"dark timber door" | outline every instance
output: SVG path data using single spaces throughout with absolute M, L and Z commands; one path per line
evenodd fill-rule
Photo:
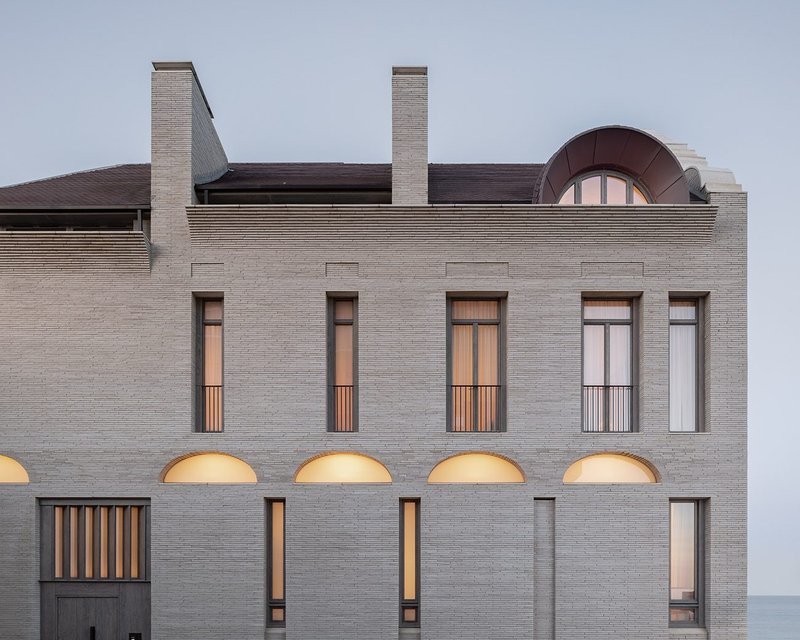
M 118 598 L 110 597 L 101 598 L 89 597 L 57 597 L 57 640 L 115 640 L 119 639 L 118 626 Z
M 41 640 L 151 640 L 150 625 L 150 611 L 149 500 L 79 499 L 40 500 L 41 530 L 40 540 Z

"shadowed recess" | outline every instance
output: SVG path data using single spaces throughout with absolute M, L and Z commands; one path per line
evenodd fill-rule
M 21 464 L 12 458 L 0 454 L 0 483 L 29 483 L 29 477 L 27 472 Z
M 357 453 L 342 453 L 338 452 L 324 454 L 311 458 L 300 466 L 295 476 L 295 482 L 301 484 L 338 483 L 392 483 L 392 478 L 387 468 L 377 460 L 368 456 Z
M 588 456 L 573 463 L 567 470 L 563 478 L 563 483 L 628 484 L 656 483 L 659 481 L 657 473 L 651 464 L 641 459 L 629 455 L 616 453 L 602 453 Z
M 174 460 L 167 466 L 162 474 L 162 482 L 169 483 L 235 484 L 256 483 L 257 479 L 255 472 L 247 463 L 240 459 L 225 453 L 209 452 L 193 454 Z
M 454 455 L 438 463 L 429 474 L 428 483 L 433 484 L 486 484 L 525 483 L 525 477 L 522 471 L 516 463 L 499 455 L 488 453 L 471 452 Z

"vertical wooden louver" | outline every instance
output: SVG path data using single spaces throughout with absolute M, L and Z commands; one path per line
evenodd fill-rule
M 42 580 L 148 580 L 148 574 L 149 500 L 129 501 L 99 500 L 76 501 L 68 500 L 43 500 L 41 504 L 42 516 Z

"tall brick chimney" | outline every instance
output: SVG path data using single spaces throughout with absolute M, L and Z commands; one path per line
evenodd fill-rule
M 392 74 L 392 204 L 407 205 L 415 205 L 428 204 L 428 88 L 427 67 L 393 67 Z

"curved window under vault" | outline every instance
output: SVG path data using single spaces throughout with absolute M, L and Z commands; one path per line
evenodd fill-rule
M 180 458 L 168 464 L 162 475 L 162 482 L 167 483 L 231 484 L 257 483 L 257 478 L 255 472 L 247 463 L 240 459 L 227 454 L 215 452 L 208 452 L 194 454 Z
M 27 472 L 23 466 L 14 459 L 0 454 L 0 483 L 21 483 L 25 484 L 29 483 L 29 477 Z
M 653 467 L 644 461 L 632 456 L 616 453 L 603 453 L 587 456 L 573 463 L 567 470 L 563 478 L 563 483 L 627 484 L 658 483 L 658 477 Z
M 433 484 L 484 484 L 525 483 L 525 478 L 523 472 L 516 464 L 506 458 L 495 454 L 474 452 L 457 454 L 439 462 L 429 474 L 428 483 Z
M 617 205 L 628 204 L 645 205 L 652 201 L 647 197 L 645 188 L 631 177 L 620 173 L 608 171 L 598 171 L 581 175 L 569 183 L 560 196 L 558 204 L 602 204 Z
M 387 468 L 377 460 L 363 454 L 338 452 L 323 454 L 312 458 L 301 465 L 295 475 L 295 482 L 301 484 L 340 483 L 356 484 L 361 483 L 392 483 L 392 478 Z

